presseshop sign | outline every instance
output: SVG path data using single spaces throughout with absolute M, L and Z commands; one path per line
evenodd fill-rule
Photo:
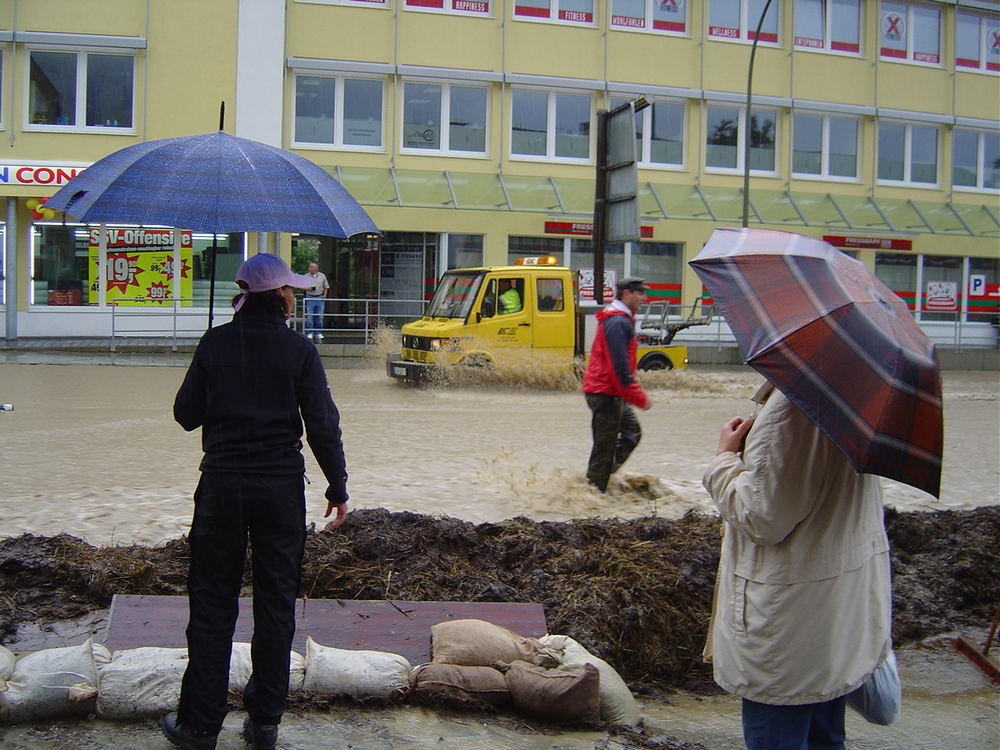
M 84 170 L 85 166 L 44 165 L 0 164 L 0 185 L 49 186 L 63 186 Z

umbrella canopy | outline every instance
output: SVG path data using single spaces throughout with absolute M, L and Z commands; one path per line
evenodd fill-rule
M 242 232 L 299 232 L 345 238 L 363 232 L 379 231 L 360 205 L 330 174 L 301 156 L 255 141 L 234 136 L 221 131 L 208 134 L 148 141 L 119 150 L 93 164 L 46 201 L 46 207 L 62 211 L 82 221 L 166 226 L 211 233 Z
M 749 365 L 759 371 L 791 400 L 845 453 L 857 471 L 891 478 L 939 496 L 943 427 L 940 373 L 934 345 L 920 329 L 902 301 L 858 261 L 815 238 L 763 229 L 718 230 L 691 264 L 719 306 Z

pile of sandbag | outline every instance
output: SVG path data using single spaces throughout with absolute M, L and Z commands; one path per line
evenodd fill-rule
M 413 670 L 413 689 L 416 694 L 460 702 L 481 702 L 500 707 L 508 705 L 533 716 L 553 721 L 580 723 L 603 721 L 632 725 L 639 721 L 639 708 L 627 685 L 608 663 L 591 655 L 579 644 L 568 636 L 547 635 L 540 639 L 527 638 L 483 620 L 469 619 L 442 622 L 432 627 L 432 661 Z
M 88 640 L 77 646 L 55 648 L 26 654 L 17 659 L 7 648 L 0 646 L 0 723 L 11 723 L 61 717 L 86 715 L 93 712 L 97 695 L 98 667 L 111 659 L 106 647 Z

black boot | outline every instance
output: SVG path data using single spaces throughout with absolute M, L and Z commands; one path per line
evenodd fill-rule
M 258 724 L 248 715 L 245 719 L 242 732 L 242 736 L 248 747 L 254 750 L 275 750 L 278 733 L 278 726 Z
M 163 733 L 171 743 L 182 750 L 215 750 L 217 742 L 218 732 L 213 732 L 191 729 L 177 722 L 177 712 L 170 712 L 161 719 L 161 726 Z

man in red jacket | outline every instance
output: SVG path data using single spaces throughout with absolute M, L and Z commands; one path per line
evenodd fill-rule
M 647 410 L 652 404 L 636 379 L 636 354 L 635 315 L 644 300 L 648 288 L 642 278 L 630 277 L 619 282 L 616 300 L 597 313 L 598 325 L 583 383 L 583 391 L 592 415 L 593 446 L 588 465 L 587 478 L 595 486 L 605 493 L 611 475 L 623 464 L 641 439 L 641 429 L 632 407 Z

